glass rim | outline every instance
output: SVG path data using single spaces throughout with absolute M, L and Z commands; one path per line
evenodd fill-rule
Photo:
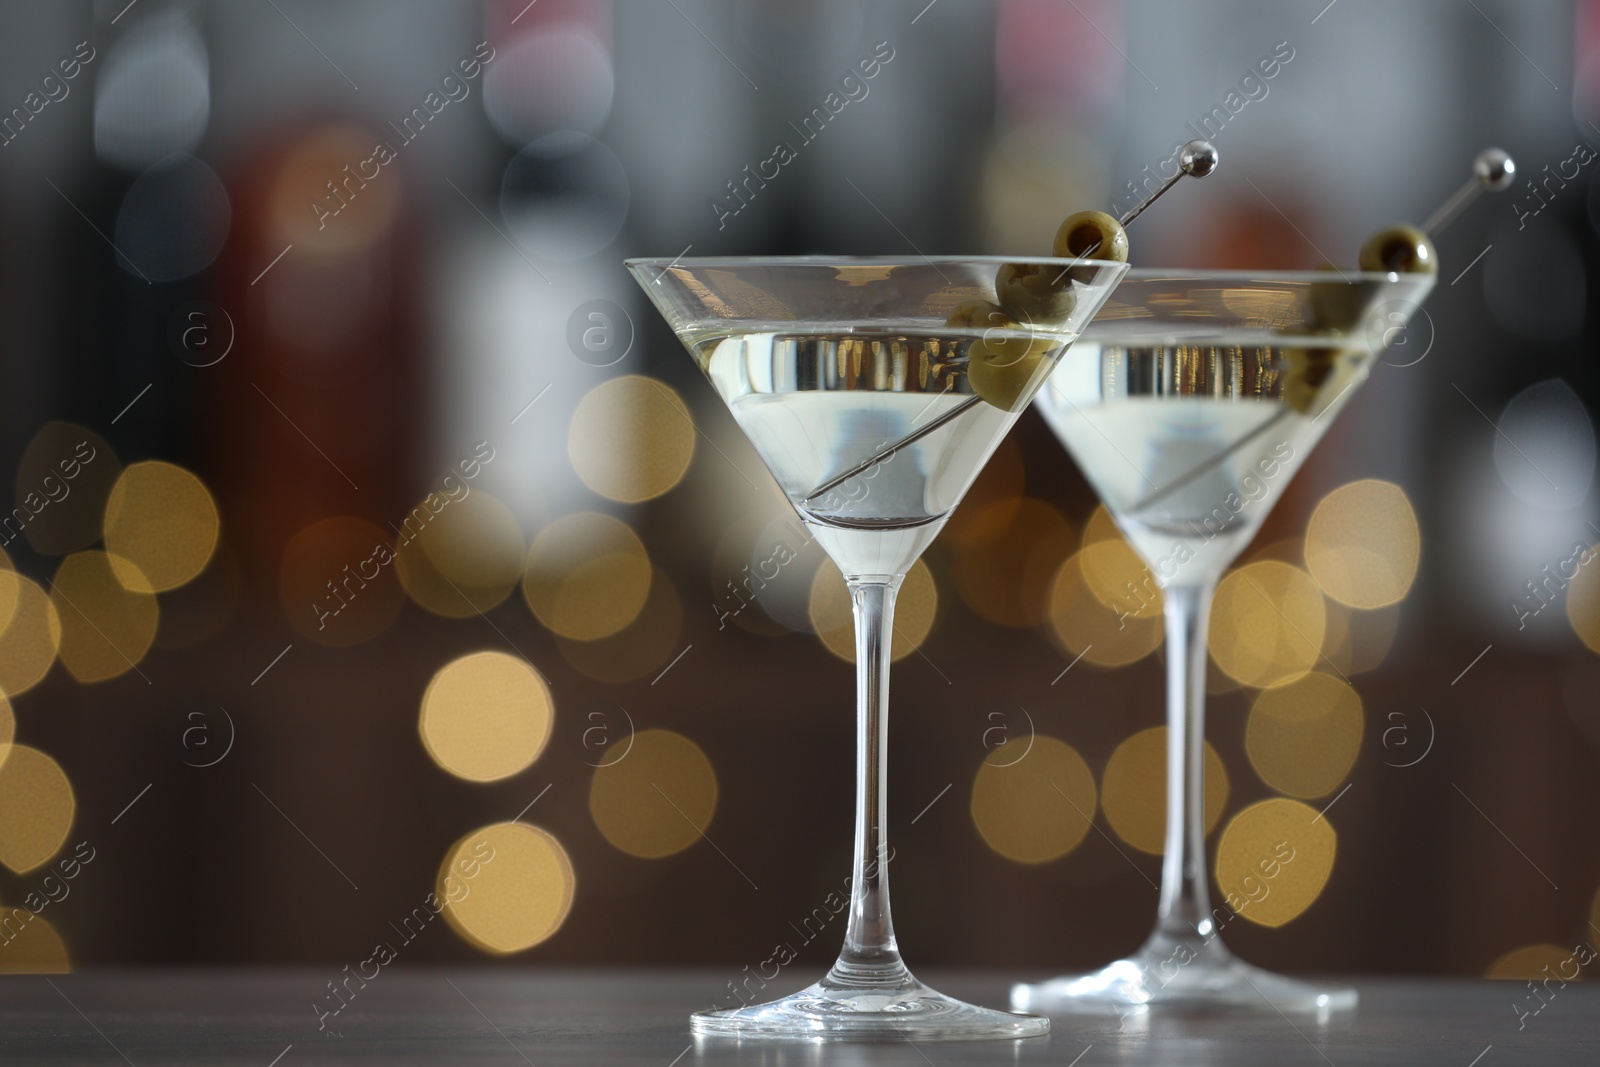
M 1342 283 L 1346 284 L 1375 283 L 1395 284 L 1407 280 L 1435 280 L 1437 273 L 1380 272 L 1349 270 L 1261 270 L 1184 268 L 1133 267 L 1126 273 L 1122 284 L 1137 281 L 1171 281 L 1196 280 L 1226 282 L 1248 282 L 1290 284 L 1313 283 Z
M 1358 284 L 1363 283 L 1394 284 L 1406 280 L 1437 279 L 1437 273 L 1378 272 L 1353 270 L 1263 270 L 1133 266 L 1126 262 L 1075 257 L 971 255 L 868 256 L 811 254 L 794 256 L 625 257 L 623 266 L 668 269 L 677 266 L 705 268 L 836 266 L 901 266 L 966 264 L 1000 266 L 1006 264 L 1112 267 L 1125 270 L 1123 282 L 1195 279 L 1203 281 L 1275 283 L 1279 284 L 1332 283 Z
M 623 265 L 628 268 L 641 267 L 658 267 L 665 269 L 677 266 L 702 267 L 861 266 L 904 266 L 969 264 L 999 266 L 1008 263 L 1038 265 L 1107 267 L 1125 269 L 1130 265 L 1125 262 L 1080 258 L 977 255 L 961 256 L 946 255 L 882 256 L 822 255 L 803 255 L 799 256 L 717 256 L 667 258 L 661 257 L 624 258 Z

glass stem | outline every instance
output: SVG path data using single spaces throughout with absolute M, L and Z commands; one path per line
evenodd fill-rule
M 1162 884 L 1154 940 L 1202 945 L 1214 941 L 1204 834 L 1204 707 L 1207 666 L 1207 629 L 1216 579 L 1211 577 L 1195 584 L 1174 584 L 1163 589 L 1167 661 L 1167 814 Z M 1222 952 L 1220 942 L 1211 947 Z
M 912 981 L 898 953 L 891 917 L 888 879 L 887 814 L 885 786 L 888 702 L 893 606 L 903 576 L 870 576 L 849 579 L 855 617 L 857 682 L 857 759 L 855 839 L 850 910 L 843 951 L 827 977 L 828 984 L 854 988 L 900 987 Z

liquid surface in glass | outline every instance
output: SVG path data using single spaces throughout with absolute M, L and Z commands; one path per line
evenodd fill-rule
M 915 334 L 854 330 L 846 332 L 744 332 L 699 340 L 692 349 L 732 413 L 796 509 L 845 574 L 901 574 L 933 540 L 1017 415 L 973 396 L 965 374 L 970 331 L 921 331 Z M 1034 376 L 1046 374 L 1063 347 L 1053 339 Z M 905 438 L 937 424 L 927 435 L 906 443 Z

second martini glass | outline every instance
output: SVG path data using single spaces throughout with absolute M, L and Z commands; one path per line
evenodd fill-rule
M 855 840 L 849 909 L 843 952 L 824 978 L 791 997 L 696 1014 L 691 1021 L 696 1034 L 901 1040 L 1028 1037 L 1048 1032 L 1047 1019 L 992 1010 L 950 999 L 916 980 L 901 960 L 890 916 L 885 782 L 889 667 L 894 599 L 906 572 L 940 530 L 1018 414 L 1127 269 L 1125 264 L 1083 260 L 806 258 L 631 260 L 627 266 L 696 360 L 821 546 L 839 566 L 850 586 L 856 623 L 857 753 Z M 1053 280 L 1057 315 L 1049 325 L 1029 329 L 1002 315 L 973 312 L 996 301 L 994 282 L 1002 266 Z
M 1036 397 L 1040 410 L 1149 568 L 1163 595 L 1167 645 L 1168 775 L 1163 877 L 1155 929 L 1139 951 L 1096 972 L 1013 987 L 1012 1004 L 1019 1010 L 1058 1012 L 1236 1007 L 1318 1012 L 1354 1006 L 1354 989 L 1293 980 L 1244 964 L 1225 949 L 1218 932 L 1228 913 L 1211 908 L 1203 827 L 1204 705 L 1208 624 L 1213 592 L 1223 572 L 1249 542 L 1299 466 L 1388 342 L 1397 335 L 1434 284 L 1432 273 L 1265 273 L 1132 270 Z M 1129 590 L 1129 614 L 1142 607 L 1137 590 Z

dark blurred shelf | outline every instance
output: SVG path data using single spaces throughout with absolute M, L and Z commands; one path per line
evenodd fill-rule
M 333 1003 L 326 984 L 343 974 L 334 968 L 254 970 L 131 970 L 0 978 L 0 1061 L 9 1064 L 194 1064 L 293 1067 L 313 1063 L 600 1063 L 622 1065 L 757 1063 L 766 1065 L 1068 1063 L 1273 1065 L 1346 1064 L 1466 1067 L 1594 1062 L 1600 1051 L 1600 988 L 1552 985 L 1543 1011 L 1519 1018 L 1514 1003 L 1535 1004 L 1526 983 L 1379 979 L 1360 982 L 1361 1006 L 1353 1015 L 1323 1023 L 1275 1014 L 1117 1024 L 1117 1019 L 1058 1019 L 1052 1036 L 1027 1041 L 899 1045 L 691 1042 L 686 1015 L 710 1002 L 739 969 L 649 970 L 414 967 L 397 973 L 390 966 L 357 993 L 322 1033 L 313 1003 Z M 1001 1003 L 1012 974 L 935 971 L 926 976 L 947 992 L 988 1003 Z

